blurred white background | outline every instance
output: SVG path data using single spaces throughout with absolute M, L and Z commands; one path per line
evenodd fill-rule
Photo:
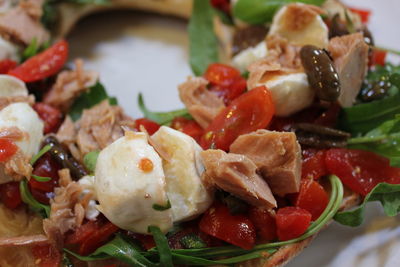
M 141 117 L 140 113 L 136 106 L 138 92 L 142 92 L 148 105 L 152 110 L 165 111 L 182 107 L 178 97 L 177 85 L 185 80 L 191 72 L 187 63 L 187 50 L 188 42 L 186 32 L 186 21 L 174 18 L 128 11 L 122 11 L 92 16 L 81 21 L 69 37 L 71 48 L 71 58 L 81 57 L 85 60 L 87 68 L 100 72 L 102 81 L 111 95 L 115 95 L 128 114 L 134 117 Z M 333 223 L 329 228 L 324 230 L 306 250 L 287 266 L 292 267 L 304 266 L 309 267 L 319 267 L 323 266 L 336 267 L 400 267 L 399 253 L 400 249 L 400 217 L 394 218 L 384 218 L 379 205 L 371 204 L 368 209 L 367 219 L 362 227 L 354 228 L 344 227 Z M 373 13 L 370 22 L 370 29 L 374 36 L 377 45 L 394 48 L 400 50 L 400 0 L 346 0 L 350 6 L 371 9 Z

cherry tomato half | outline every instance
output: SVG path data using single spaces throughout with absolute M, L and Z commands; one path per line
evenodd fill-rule
M 160 125 L 153 121 L 145 118 L 140 118 L 135 120 L 135 129 L 138 131 L 140 131 L 140 126 L 142 125 L 146 130 L 149 134 L 150 135 L 154 134 L 160 127 Z
M 319 178 L 328 174 L 328 171 L 325 164 L 325 157 L 326 151 L 322 150 L 318 151 L 314 149 L 306 149 L 302 151 L 303 156 L 302 169 L 302 179 L 319 179 Z
M 17 66 L 17 62 L 14 61 L 9 59 L 4 59 L 0 61 L 0 74 L 7 74 L 9 71 Z
M 0 185 L 0 199 L 1 201 L 7 208 L 12 209 L 18 208 L 22 203 L 22 201 L 19 188 L 19 182 L 11 182 L 4 184 Z
M 277 231 L 278 236 L 279 240 L 284 241 L 292 239 L 299 237 L 306 232 L 310 224 L 312 216 L 307 210 L 302 209 L 298 207 L 286 207 L 278 210 L 276 217 Z
M 264 85 L 251 90 L 237 98 L 227 107 L 220 112 L 207 128 L 200 141 L 200 145 L 205 149 L 209 149 L 211 147 L 227 151 L 232 143 L 238 136 L 260 129 L 266 128 L 270 122 L 275 112 L 275 108 L 273 103 L 271 94 Z
M 63 40 L 56 43 L 52 46 L 43 52 L 34 56 L 15 68 L 9 71 L 8 74 L 16 77 L 27 83 L 39 81 L 49 77 L 59 72 L 64 65 L 68 57 L 68 43 L 64 40 Z
M 33 107 L 36 112 L 37 112 L 39 116 L 44 122 L 44 134 L 53 133 L 57 132 L 58 129 L 61 125 L 63 116 L 62 115 L 61 111 L 47 104 L 43 103 L 35 103 Z
M 187 119 L 183 117 L 175 117 L 171 124 L 171 127 L 176 130 L 180 131 L 190 136 L 196 140 L 198 143 L 204 131 L 201 127 L 196 121 Z

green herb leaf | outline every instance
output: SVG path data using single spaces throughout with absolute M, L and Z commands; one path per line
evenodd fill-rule
M 324 0 L 239 0 L 233 7 L 233 16 L 239 19 L 250 24 L 263 24 L 272 21 L 273 17 L 278 10 L 283 6 L 292 2 L 300 2 L 308 4 L 320 6 L 326 1 Z
M 390 159 L 392 166 L 400 167 L 400 113 L 395 118 L 395 119 L 387 121 L 382 124 L 377 128 L 370 131 L 364 136 L 352 138 L 348 140 L 349 147 L 355 149 L 359 149 L 371 151 L 381 155 Z
M 218 41 L 214 31 L 213 17 L 214 13 L 213 9 L 211 6 L 210 1 L 200 0 L 193 0 L 193 9 L 191 18 L 189 24 L 188 31 L 190 43 L 190 64 L 193 72 L 196 76 L 200 76 L 204 73 L 208 66 L 212 63 L 218 62 L 219 58 L 218 53 Z
M 51 149 L 51 145 L 47 145 L 43 147 L 37 154 L 33 156 L 30 162 L 31 165 L 33 166 L 39 158 L 40 158 Z
M 88 109 L 98 104 L 104 100 L 108 99 L 111 105 L 117 105 L 117 98 L 109 97 L 103 85 L 98 81 L 94 86 L 90 87 L 88 91 L 81 94 L 75 101 L 71 107 L 69 113 L 70 116 L 73 121 L 77 121 L 81 117 L 83 110 Z
M 156 244 L 159 255 L 160 261 L 161 266 L 166 267 L 171 267 L 175 266 L 173 264 L 171 250 L 169 246 L 168 241 L 165 235 L 161 232 L 160 228 L 159 228 L 155 226 L 149 226 L 148 231 L 149 232 L 153 235 L 154 240 Z
M 205 242 L 197 235 L 193 233 L 192 233 L 182 237 L 179 241 L 184 248 L 189 249 L 196 249 L 203 248 L 207 246 Z
M 100 152 L 98 151 L 92 151 L 90 152 L 84 156 L 84 164 L 88 170 L 92 173 L 94 173 L 98 157 Z
M 36 175 L 31 175 L 32 178 L 39 182 L 46 182 L 51 181 L 52 178 L 48 177 L 44 177 Z
M 93 253 L 88 256 L 82 256 L 73 252 L 69 250 L 63 249 L 68 253 L 83 261 L 92 261 L 105 259 L 114 258 L 118 259 L 125 263 L 129 264 L 133 266 L 144 267 L 158 267 L 158 266 L 143 256 L 139 247 L 131 242 L 128 242 L 121 234 L 117 234 L 113 240 L 99 248 Z
M 340 212 L 335 215 L 334 219 L 338 222 L 344 225 L 355 227 L 360 225 L 363 223 L 364 217 L 365 207 L 368 202 L 377 201 L 381 202 L 384 209 L 385 214 L 389 216 L 396 216 L 400 211 L 400 185 L 390 184 L 384 183 L 380 183 L 365 197 L 364 201 L 360 206 L 355 209 L 348 211 Z
M 167 210 L 171 208 L 171 204 L 169 200 L 168 200 L 167 204 L 165 206 L 157 204 L 153 204 L 152 208 L 155 210 L 159 211 L 163 211 Z
M 20 183 L 20 192 L 22 200 L 25 203 L 34 211 L 39 213 L 42 217 L 47 218 L 50 216 L 50 206 L 39 203 L 32 195 L 27 184 L 27 180 L 22 180 Z
M 145 104 L 142 94 L 140 93 L 138 96 L 138 104 L 139 108 L 146 118 L 155 122 L 161 125 L 165 125 L 170 123 L 175 117 L 184 117 L 190 119 L 192 118 L 186 109 L 181 109 L 173 111 L 165 112 L 153 112 L 148 110 Z

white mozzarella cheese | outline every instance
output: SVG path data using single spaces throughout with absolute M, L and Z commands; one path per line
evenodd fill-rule
M 241 71 L 241 72 L 246 71 L 248 66 L 254 62 L 266 56 L 267 54 L 267 48 L 266 43 L 263 41 L 258 44 L 258 45 L 254 47 L 250 47 L 242 51 L 235 56 L 233 57 L 232 61 L 233 65 Z
M 14 44 L 7 40 L 6 40 L 0 36 L 0 60 L 7 59 L 11 59 L 17 61 L 19 60 L 19 51 L 20 49 Z
M 269 35 L 279 35 L 288 39 L 289 42 L 296 45 L 314 45 L 321 48 L 327 48 L 329 41 L 329 30 L 320 15 L 316 14 L 309 18 L 307 24 L 300 28 L 293 27 L 288 21 L 298 21 L 303 18 L 297 18 L 292 16 L 304 16 L 304 14 L 300 12 L 299 13 L 291 12 L 291 10 L 288 6 L 284 6 L 278 11 L 274 17 L 269 33 Z M 304 4 L 298 3 L 294 5 L 304 6 Z
M 40 144 L 43 137 L 43 129 L 44 125 L 42 121 L 34 110 L 26 103 L 14 103 L 9 105 L 0 111 L 0 130 L 3 128 L 16 127 L 26 134 L 23 139 L 15 142 L 21 151 L 29 158 L 36 154 L 39 150 Z
M 148 226 L 158 226 L 163 232 L 167 232 L 172 226 L 172 213 L 171 209 L 161 210 L 154 208 L 154 205 L 165 206 L 168 204 L 168 198 L 166 192 L 166 184 L 161 159 L 152 146 L 148 144 L 146 135 L 142 133 L 127 132 L 126 136 L 120 138 L 101 151 L 98 158 L 95 171 L 95 189 L 99 204 L 98 209 L 112 222 L 120 228 L 138 233 L 147 234 Z M 147 168 L 143 168 L 143 162 L 146 162 Z
M 191 219 L 204 212 L 211 204 L 213 199 L 212 195 L 206 188 L 203 183 L 201 176 L 204 171 L 204 167 L 201 161 L 200 153 L 202 150 L 193 138 L 183 133 L 166 126 L 162 126 L 151 138 L 168 154 L 169 161 L 163 160 L 163 166 L 166 180 L 168 197 L 171 203 L 174 222 L 177 222 Z
M 289 116 L 311 105 L 313 101 L 315 94 L 314 90 L 310 87 L 308 83 L 307 76 L 305 73 L 296 73 L 294 74 L 289 74 L 276 76 L 273 78 L 263 83 L 257 85 L 265 85 L 269 89 L 272 94 L 273 99 L 275 106 L 276 111 L 276 115 L 284 117 Z
M 95 220 L 100 213 L 97 208 L 97 205 L 95 199 L 97 199 L 96 192 L 95 194 L 94 182 L 95 178 L 91 175 L 87 175 L 87 176 L 82 177 L 78 182 L 84 190 L 83 191 L 84 196 L 89 193 L 92 197 L 92 198 L 88 203 L 88 204 L 85 210 L 85 215 L 86 219 L 91 220 Z
M 24 82 L 12 76 L 8 75 L 0 75 L 0 97 L 24 96 L 28 96 L 28 91 L 26 86 Z

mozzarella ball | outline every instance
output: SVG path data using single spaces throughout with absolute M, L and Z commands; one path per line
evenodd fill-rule
M 313 89 L 309 87 L 307 76 L 305 73 L 297 73 L 291 74 L 279 75 L 263 83 L 259 83 L 258 85 L 265 85 L 269 89 L 272 94 L 273 101 L 275 105 L 276 115 L 283 117 L 289 116 L 311 105 L 314 99 L 315 93 Z
M 250 47 L 242 51 L 233 57 L 232 61 L 233 65 L 237 68 L 242 72 L 246 71 L 248 66 L 254 62 L 266 56 L 267 54 L 267 48 L 266 43 L 263 41 L 258 44 L 258 45 L 254 47 Z
M 146 135 L 142 133 L 138 133 L 128 132 L 126 136 L 120 138 L 101 151 L 98 158 L 95 171 L 95 180 L 94 185 L 99 204 L 98 208 L 109 220 L 120 228 L 138 233 L 147 234 L 148 226 L 158 226 L 163 232 L 167 232 L 172 226 L 172 213 L 171 209 L 162 210 L 154 207 L 166 207 L 168 203 L 166 191 L 166 184 L 161 159 L 152 146 L 148 144 Z
M 191 219 L 203 213 L 211 204 L 213 200 L 212 194 L 208 192 L 203 183 L 201 176 L 204 171 L 204 167 L 199 153 L 203 151 L 193 138 L 183 133 L 166 126 L 162 126 L 151 138 L 168 154 L 168 161 L 163 159 L 163 167 L 165 175 L 167 187 L 167 194 L 172 206 L 173 221 L 177 222 Z
M 319 14 L 305 13 L 306 12 L 294 11 L 309 8 L 302 3 L 297 3 L 284 6 L 275 14 L 270 30 L 269 35 L 279 35 L 286 38 L 291 44 L 303 46 L 304 45 L 314 45 L 321 48 L 327 48 L 329 41 L 329 30 Z
M 28 91 L 26 86 L 24 82 L 12 76 L 8 75 L 0 75 L 0 97 L 4 97 L 23 96 L 28 96 Z

